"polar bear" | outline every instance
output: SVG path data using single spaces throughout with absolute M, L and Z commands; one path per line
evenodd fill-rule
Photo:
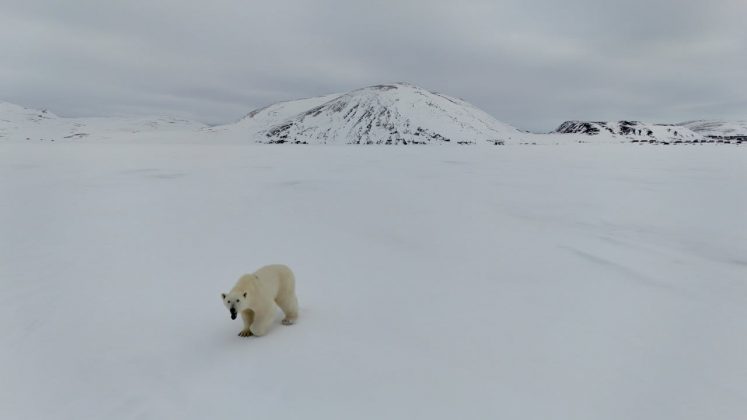
M 245 328 L 237 335 L 244 337 L 253 335 L 260 336 L 266 334 L 275 317 L 275 304 L 281 308 L 284 313 L 285 317 L 281 322 L 285 325 L 291 325 L 298 319 L 298 304 L 295 292 L 295 278 L 290 268 L 284 265 L 269 265 L 261 268 L 254 273 L 243 275 L 237 282 L 230 292 L 221 294 L 224 303 L 231 315 L 231 319 L 236 319 L 237 314 L 241 314 Z

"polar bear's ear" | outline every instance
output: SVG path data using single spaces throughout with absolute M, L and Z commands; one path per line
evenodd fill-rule
M 224 299 L 226 298 L 226 294 L 224 293 L 221 294 L 223 300 Z
M 245 298 L 247 297 L 247 293 L 246 291 L 243 295 L 244 299 Z

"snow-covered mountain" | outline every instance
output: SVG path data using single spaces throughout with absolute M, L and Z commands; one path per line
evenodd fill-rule
M 688 142 L 699 142 L 703 140 L 703 136 L 684 126 L 668 124 L 655 124 L 636 121 L 624 121 L 599 122 L 589 121 L 566 121 L 557 128 L 554 132 L 565 134 L 583 134 L 592 136 L 609 137 L 635 142 L 671 143 Z
M 405 83 L 393 83 L 366 87 L 349 92 L 276 103 L 253 111 L 234 123 L 210 127 L 198 122 L 170 117 L 115 117 L 71 118 L 61 117 L 47 111 L 28 108 L 0 101 L 0 141 L 12 140 L 123 142 L 319 144 L 489 144 L 548 145 L 574 143 L 730 143 L 740 144 L 747 141 L 747 121 L 732 122 L 709 120 L 690 121 L 679 124 L 655 124 L 636 121 L 566 121 L 550 134 L 527 133 L 501 122 L 465 101 Z
M 235 123 L 211 127 L 189 121 L 163 118 L 63 118 L 47 112 L 6 104 L 0 107 L 0 136 L 13 139 L 48 140 L 79 139 L 96 140 L 117 138 L 123 141 L 133 140 L 133 135 L 144 133 L 135 138 L 158 141 L 171 138 L 189 142 L 209 142 L 327 144 L 500 144 L 507 142 L 519 142 L 522 132 L 497 120 L 463 100 L 436 93 L 405 83 L 369 86 L 342 94 L 336 94 L 277 103 L 253 111 Z
M 458 144 L 504 143 L 521 134 L 519 130 L 498 121 L 491 116 L 462 100 L 426 90 L 406 83 L 377 85 L 355 90 L 333 98 L 328 96 L 308 103 L 322 102 L 261 132 L 258 141 L 266 143 L 343 144 Z
M 0 139 L 17 140 L 31 140 L 60 141 L 78 139 L 107 140 L 112 139 L 127 141 L 133 135 L 157 133 L 161 134 L 170 133 L 175 133 L 197 132 L 206 126 L 201 123 L 188 120 L 170 117 L 106 117 L 72 118 L 60 117 L 48 111 L 28 108 L 5 102 L 0 102 Z
M 678 125 L 686 127 L 697 133 L 710 139 L 728 140 L 747 141 L 747 121 L 732 121 L 710 120 L 697 120 L 684 122 Z

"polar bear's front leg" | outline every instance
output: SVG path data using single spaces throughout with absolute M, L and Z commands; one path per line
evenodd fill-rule
M 250 328 L 253 322 L 254 318 L 254 312 L 251 310 L 248 310 L 241 312 L 242 320 L 243 320 L 244 328 L 238 335 L 244 337 L 252 336 L 253 334 Z
M 257 336 L 261 336 L 265 334 L 271 325 L 274 319 L 275 312 L 274 307 L 268 307 L 261 310 L 256 310 L 253 322 L 250 328 L 252 333 Z

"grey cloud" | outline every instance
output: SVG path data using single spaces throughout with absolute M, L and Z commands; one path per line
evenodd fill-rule
M 205 2 L 179 0 L 112 2 L 72 0 L 67 2 L 6 0 L 0 20 L 0 34 L 6 41 L 0 47 L 0 99 L 36 107 L 46 107 L 61 115 L 168 114 L 214 123 L 235 120 L 254 108 L 278 101 L 344 91 L 380 82 L 407 81 L 468 100 L 499 119 L 524 129 L 549 131 L 566 119 L 639 119 L 653 121 L 675 121 L 698 118 L 747 119 L 747 29 L 740 20 L 747 14 L 747 4 L 741 1 L 643 0 L 493 1 L 446 2 L 432 1 L 290 1 L 256 2 L 220 0 Z

